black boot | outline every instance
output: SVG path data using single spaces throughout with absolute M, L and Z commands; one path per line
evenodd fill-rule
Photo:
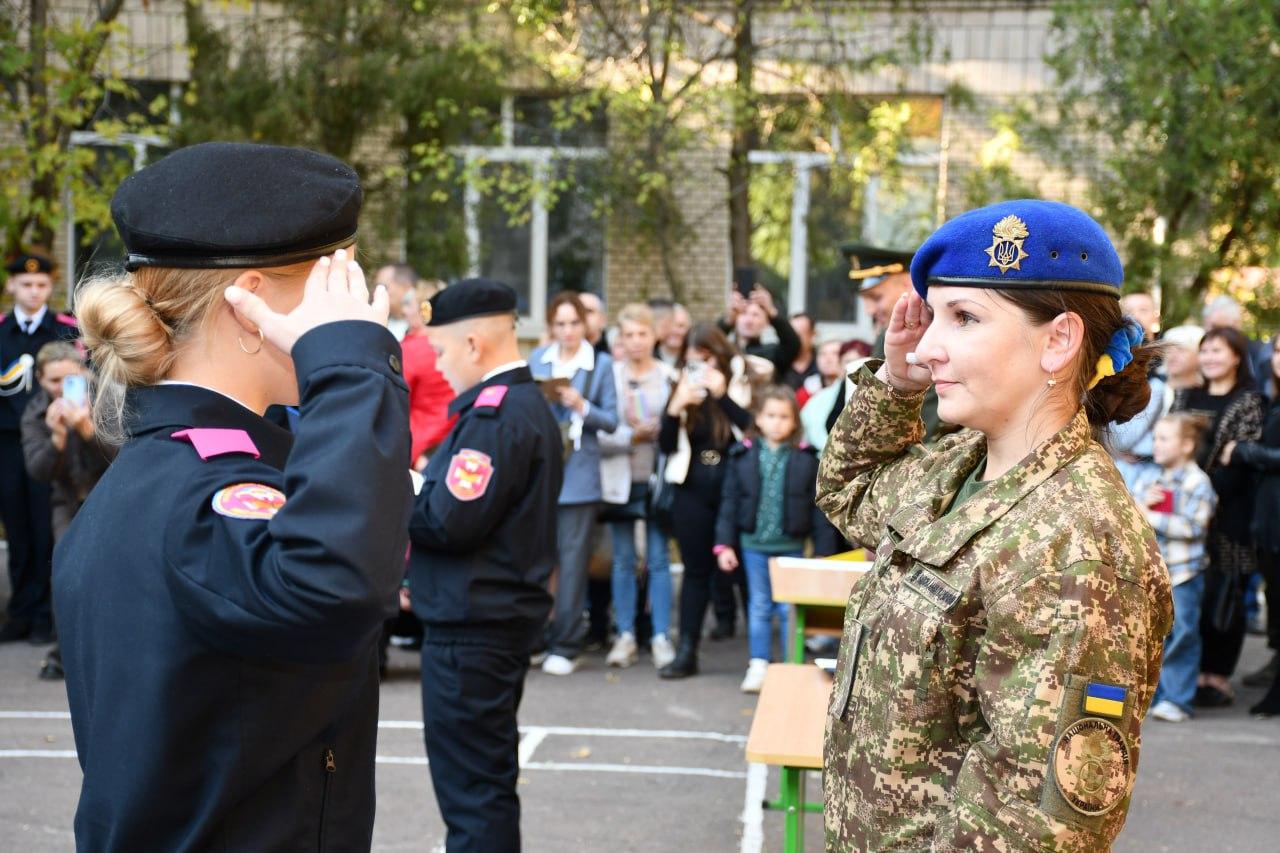
M 1250 708 L 1250 713 L 1255 716 L 1266 718 L 1280 716 L 1280 678 L 1271 683 L 1270 688 L 1261 701 Z
M 682 639 L 675 658 L 672 662 L 659 671 L 659 677 L 665 679 L 681 679 L 698 674 L 697 647 L 695 643 Z

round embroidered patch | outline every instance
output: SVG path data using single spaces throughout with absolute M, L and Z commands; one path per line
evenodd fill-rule
M 1117 806 L 1127 794 L 1132 780 L 1130 749 L 1122 732 L 1111 722 L 1096 717 L 1086 717 L 1073 723 L 1063 731 L 1054 748 L 1053 767 L 1058 788 L 1066 802 L 1080 814 L 1095 816 L 1105 814 Z
M 286 497 L 281 491 L 267 485 L 255 483 L 242 483 L 223 488 L 213 495 L 212 506 L 215 512 L 230 518 L 266 520 L 271 518 L 285 505 Z

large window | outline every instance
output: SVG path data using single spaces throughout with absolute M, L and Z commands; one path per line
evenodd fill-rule
M 587 120 L 561 121 L 553 99 L 521 96 L 505 98 L 501 118 L 501 145 L 465 146 L 455 149 L 467 180 L 461 203 L 469 274 L 497 278 L 517 289 L 522 326 L 529 335 L 542 332 L 547 299 L 563 290 L 603 293 L 605 270 L 604 222 L 592 202 L 598 196 L 590 191 L 598 170 L 595 163 L 604 155 L 604 113 Z
M 936 226 L 940 162 L 940 104 L 932 99 L 912 99 L 869 106 L 872 102 L 851 102 L 843 135 L 838 125 L 820 131 L 788 113 L 786 104 L 771 114 L 766 108 L 762 150 L 753 151 L 750 201 L 753 223 L 752 249 L 763 283 L 782 297 L 789 312 L 805 311 L 826 327 L 837 327 L 840 334 L 870 336 L 870 320 L 862 316 L 856 289 L 848 279 L 848 266 L 839 246 L 850 241 L 901 249 L 916 247 Z M 884 168 L 867 170 L 867 149 L 853 144 L 841 150 L 841 136 L 861 144 L 869 126 L 894 120 L 901 139 Z

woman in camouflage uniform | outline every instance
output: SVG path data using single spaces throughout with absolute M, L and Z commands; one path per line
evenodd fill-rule
M 856 388 L 833 430 L 818 475 L 818 502 L 844 536 L 875 550 L 875 568 L 851 591 L 827 724 L 824 765 L 828 850 L 1107 850 L 1123 825 L 1138 759 L 1139 727 L 1157 683 L 1164 638 L 1172 623 L 1170 581 L 1152 533 L 1097 438 L 1106 425 L 1140 413 L 1148 399 L 1147 366 L 1153 353 L 1117 306 L 1122 266 L 1103 229 L 1074 207 L 1020 200 L 973 211 L 944 224 L 920 249 L 912 265 L 914 288 L 894 308 L 883 363 L 865 365 L 854 377 Z M 928 387 L 938 390 L 940 417 L 968 428 L 926 449 L 919 412 Z

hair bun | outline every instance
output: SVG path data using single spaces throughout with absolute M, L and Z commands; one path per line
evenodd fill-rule
M 130 275 L 122 278 L 97 280 L 87 285 L 78 296 L 76 305 L 78 319 L 88 348 L 101 382 L 127 386 L 153 384 L 163 377 L 171 364 L 173 356 L 173 331 L 154 310 L 150 300 L 136 285 Z
M 1123 424 L 1144 411 L 1150 400 L 1150 387 L 1148 376 L 1151 363 L 1161 355 L 1162 349 L 1159 345 L 1146 344 L 1132 348 L 1132 361 L 1121 370 L 1100 380 L 1097 385 L 1086 393 L 1085 406 L 1089 422 L 1096 427 L 1104 427 L 1110 423 Z

